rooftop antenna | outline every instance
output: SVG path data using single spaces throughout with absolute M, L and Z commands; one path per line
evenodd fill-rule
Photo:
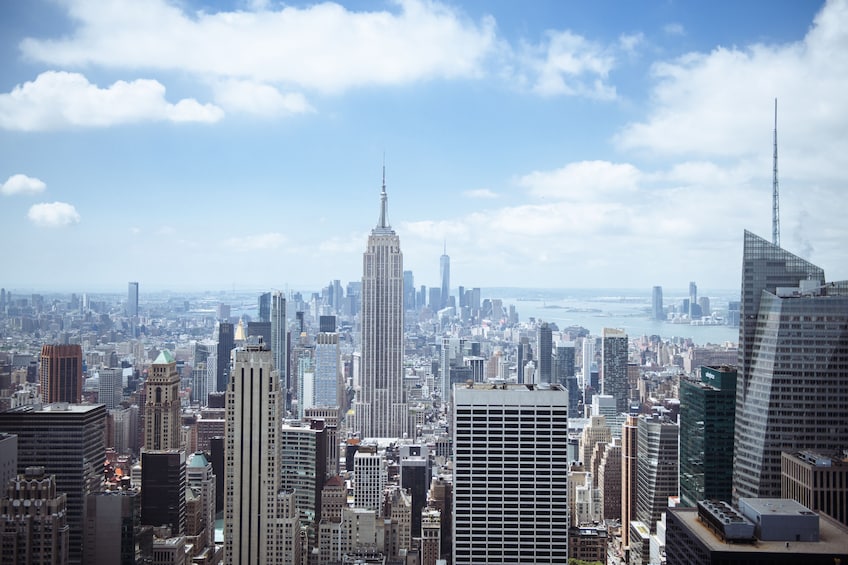
M 772 230 L 773 244 L 780 247 L 780 230 L 779 207 L 778 169 L 777 127 L 777 100 L 775 97 L 774 118 L 774 142 L 773 165 L 773 207 Z

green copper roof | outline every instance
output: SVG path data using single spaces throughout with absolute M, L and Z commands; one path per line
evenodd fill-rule
M 163 349 L 159 354 L 154 363 L 158 365 L 163 364 L 167 364 L 174 363 L 175 359 L 171 353 L 167 350 Z
M 188 463 L 188 467 L 197 468 L 204 468 L 209 464 L 205 456 L 202 452 L 195 452 L 191 457 Z

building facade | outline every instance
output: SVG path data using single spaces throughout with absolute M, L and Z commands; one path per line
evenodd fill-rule
M 628 336 L 623 330 L 611 328 L 603 328 L 602 335 L 601 371 L 600 377 L 602 394 L 614 396 L 616 403 L 616 409 L 618 413 L 627 413 L 629 409 L 630 393 L 627 374 L 628 354 Z
M 176 360 L 168 350 L 162 350 L 149 369 L 147 381 L 145 383 L 145 396 L 144 419 L 145 427 L 144 448 L 148 450 L 166 450 L 179 449 L 181 445 L 181 420 L 180 377 L 176 367 Z
M 83 374 L 83 362 L 81 345 L 72 344 L 70 345 L 43 345 L 40 356 L 39 375 L 42 400 L 46 403 L 56 403 L 60 402 L 73 403 L 80 403 L 82 398 Z
M 567 391 L 562 387 L 541 388 L 524 385 L 455 387 L 453 412 L 454 424 L 453 563 L 457 565 L 496 563 L 565 563 L 568 558 L 568 514 Z

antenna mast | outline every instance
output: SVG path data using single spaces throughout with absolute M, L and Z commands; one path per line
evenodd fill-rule
M 773 165 L 773 219 L 772 217 L 773 245 L 780 246 L 780 230 L 779 207 L 778 169 L 777 127 L 777 100 L 775 97 L 774 120 L 774 142 Z

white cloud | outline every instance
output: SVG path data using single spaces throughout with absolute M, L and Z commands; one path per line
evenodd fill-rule
M 495 23 L 490 17 L 473 23 L 453 8 L 434 1 L 400 0 L 395 11 L 355 12 L 330 1 L 302 8 L 288 6 L 277 10 L 189 13 L 163 0 L 152 0 L 142 3 L 95 0 L 71 0 L 69 7 L 70 17 L 79 24 L 71 36 L 58 39 L 27 38 L 19 45 L 24 55 L 31 60 L 64 67 L 99 66 L 124 69 L 159 69 L 185 71 L 199 76 L 240 79 L 262 84 L 274 83 L 331 93 L 366 84 L 400 84 L 436 77 L 446 78 L 478 76 L 495 42 Z
M 224 80 L 215 85 L 215 101 L 227 110 L 266 116 L 280 116 L 312 112 L 314 110 L 303 95 L 299 93 L 291 93 L 283 94 L 273 86 L 245 80 Z
M 518 184 L 527 189 L 533 196 L 563 200 L 585 200 L 593 198 L 600 193 L 620 192 L 633 192 L 637 187 L 641 173 L 631 164 L 620 164 L 603 161 L 583 161 L 569 164 L 557 170 L 530 173 L 518 179 Z
M 46 187 L 45 183 L 39 179 L 22 174 L 16 174 L 9 177 L 0 187 L 0 193 L 7 195 L 22 194 L 34 194 L 43 192 Z
M 229 247 L 240 250 L 271 250 L 280 248 L 286 243 L 287 239 L 283 234 L 275 232 L 244 236 L 233 237 L 226 240 L 225 244 Z
M 663 26 L 663 30 L 665 34 L 672 36 L 684 36 L 686 33 L 685 29 L 683 25 L 677 22 L 672 22 Z
M 615 59 L 608 49 L 579 35 L 567 31 L 548 31 L 543 41 L 537 45 L 523 44 L 518 57 L 523 70 L 519 73 L 529 73 L 521 79 L 530 85 L 531 90 L 543 96 L 577 95 L 606 100 L 614 99 L 616 95 L 615 87 L 607 84 L 607 78 L 614 64 Z
M 61 202 L 55 202 L 51 203 L 41 203 L 31 206 L 28 212 L 28 217 L 35 225 L 43 227 L 63 227 L 80 222 L 80 215 L 72 204 Z
M 482 189 L 477 189 L 467 190 L 463 192 L 463 195 L 468 198 L 477 199 L 495 199 L 500 198 L 498 194 L 489 189 L 484 188 Z
M 193 99 L 183 99 L 173 105 L 165 100 L 165 86 L 154 80 L 117 81 L 106 89 L 91 83 L 82 74 L 56 71 L 48 71 L 41 74 L 33 81 L 16 86 L 10 93 L 0 94 L 0 128 L 12 130 L 35 131 L 78 126 L 99 127 L 150 120 L 215 122 L 223 116 L 222 109 L 210 104 L 201 104 Z

